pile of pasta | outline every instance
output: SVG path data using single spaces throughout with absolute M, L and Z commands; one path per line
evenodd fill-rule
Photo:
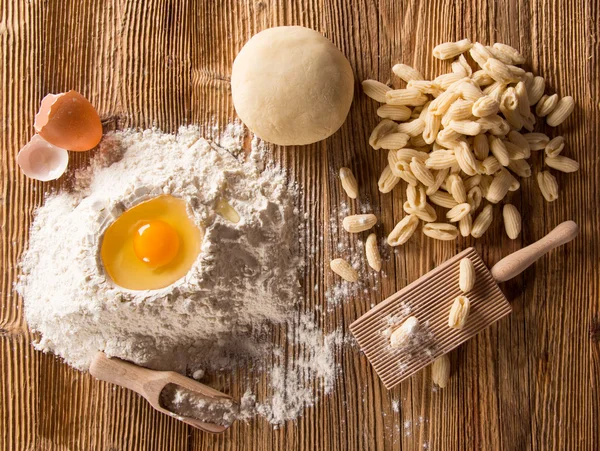
M 391 71 L 408 84 L 405 89 L 395 89 L 376 80 L 365 80 L 362 84 L 366 95 L 383 104 L 376 112 L 382 119 L 370 135 L 369 144 L 375 149 L 388 149 L 388 162 L 378 182 L 379 190 L 387 194 L 402 180 L 407 183 L 406 200 L 403 207 L 406 215 L 388 236 L 387 242 L 393 246 L 405 243 L 423 221 L 423 233 L 434 239 L 453 240 L 459 235 L 480 238 L 493 221 L 493 205 L 502 202 L 509 192 L 520 189 L 519 177 L 531 177 L 532 169 L 528 162 L 532 151 L 545 150 L 544 166 L 563 172 L 573 172 L 579 169 L 578 163 L 562 154 L 565 144 L 562 135 L 551 139 L 546 134 L 533 132 L 537 120 L 542 117 L 550 127 L 557 127 L 574 111 L 574 100 L 571 96 L 545 95 L 545 79 L 519 67 L 526 61 L 515 48 L 498 43 L 488 46 L 464 40 L 437 45 L 432 56 L 444 60 L 456 58 L 451 65 L 453 72 L 441 75 L 433 80 L 426 80 L 419 71 L 405 64 L 396 64 Z M 505 204 L 502 212 L 507 235 L 512 239 L 518 238 L 521 230 L 521 216 L 515 205 Z M 546 169 L 535 175 L 542 195 L 550 203 L 558 198 L 558 185 L 555 177 Z M 431 204 L 446 208 L 445 220 L 441 222 Z M 467 52 L 479 69 L 475 71 L 464 56 Z

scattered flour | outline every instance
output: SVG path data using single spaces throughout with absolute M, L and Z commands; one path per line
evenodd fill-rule
M 359 274 L 359 282 L 348 282 L 338 277 L 333 277 L 333 282 L 329 287 L 325 294 L 328 312 L 356 297 L 364 296 L 368 297 L 370 293 L 379 291 L 381 278 L 386 277 L 385 273 L 372 270 L 366 263 L 364 256 L 364 242 L 354 234 L 349 234 L 340 225 L 346 216 L 353 214 L 347 202 L 342 200 L 338 209 L 334 208 L 329 221 L 331 233 L 337 235 L 339 240 L 334 250 L 335 258 L 345 258 Z M 369 203 L 359 201 L 357 207 L 357 213 L 372 213 L 373 209 Z M 372 284 L 369 288 L 369 281 L 372 277 Z M 380 251 L 386 248 L 380 246 Z
M 169 384 L 161 391 L 159 399 L 161 406 L 179 416 L 194 418 L 205 422 L 218 424 L 228 426 L 237 418 L 238 407 L 236 403 L 230 399 L 222 400 L 217 400 L 206 398 L 198 393 L 175 384 Z
M 86 370 L 98 350 L 150 368 L 175 370 L 199 379 L 213 371 L 233 378 L 233 369 L 252 362 L 254 378 L 246 381 L 249 388 L 241 399 L 237 418 L 247 419 L 259 413 L 275 424 L 295 418 L 333 388 L 336 372 L 333 350 L 343 339 L 339 330 L 325 337 L 310 314 L 299 313 L 299 271 L 302 267 L 299 226 L 300 214 L 296 206 L 297 189 L 280 169 L 263 165 L 267 147 L 255 138 L 249 156 L 242 149 L 245 134 L 241 124 L 229 124 L 215 146 L 202 138 L 199 127 L 182 127 L 175 136 L 155 130 L 122 130 L 106 135 L 90 167 L 76 174 L 72 189 L 49 196 L 35 215 L 28 248 L 21 261 L 22 274 L 16 288 L 24 300 L 26 317 L 30 327 L 41 335 L 36 349 L 55 353 L 77 369 Z M 161 194 L 170 194 L 187 200 L 189 217 L 206 228 L 202 251 L 186 277 L 165 289 L 149 291 L 129 291 L 116 286 L 105 274 L 97 252 L 104 229 L 127 208 Z M 236 225 L 215 214 L 215 202 L 224 196 L 243 219 Z M 287 344 L 276 342 L 273 324 L 287 330 Z M 268 390 L 261 386 L 263 372 L 267 373 Z M 261 398 L 256 393 L 269 393 Z

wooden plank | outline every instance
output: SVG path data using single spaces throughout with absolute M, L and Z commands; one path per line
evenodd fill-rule
M 425 449 L 594 449 L 600 438 L 598 427 L 600 408 L 600 282 L 598 229 L 600 225 L 599 108 L 600 87 L 599 6 L 595 1 L 437 0 L 432 1 L 346 0 L 143 1 L 13 2 L 0 0 L 1 119 L 0 190 L 0 306 L 0 449 L 58 450 L 67 449 L 232 449 L 420 450 Z M 247 38 L 266 27 L 299 23 L 321 31 L 348 56 L 356 76 L 356 96 L 347 123 L 329 140 L 305 148 L 273 149 L 272 158 L 289 169 L 304 191 L 298 206 L 308 214 L 303 308 L 322 308 L 319 320 L 326 333 L 344 327 L 370 308 L 464 248 L 474 244 L 488 264 L 542 236 L 563 219 L 573 219 L 581 225 L 582 238 L 545 258 L 503 288 L 515 311 L 512 315 L 451 354 L 453 376 L 446 390 L 433 390 L 428 369 L 388 393 L 362 355 L 353 347 L 342 348 L 335 357 L 342 370 L 333 394 L 306 410 L 303 417 L 276 430 L 261 419 L 235 425 L 222 436 L 208 436 L 154 412 L 134 394 L 96 381 L 31 348 L 31 337 L 22 318 L 22 302 L 12 290 L 34 208 L 43 202 L 44 191 L 60 187 L 63 182 L 43 184 L 25 179 L 15 166 L 14 157 L 33 132 L 31 125 L 41 98 L 47 93 L 75 88 L 90 98 L 110 127 L 155 126 L 174 132 L 181 124 L 224 124 L 236 116 L 229 95 L 230 65 Z M 353 167 L 361 187 L 361 204 L 368 204 L 382 219 L 376 230 L 383 237 L 402 216 L 403 191 L 381 196 L 375 182 L 387 158 L 367 146 L 368 135 L 377 122 L 374 103 L 361 94 L 358 82 L 368 77 L 403 85 L 391 75 L 390 66 L 400 61 L 414 65 L 429 77 L 448 69 L 449 64 L 431 59 L 431 50 L 438 42 L 465 37 L 489 43 L 496 40 L 520 47 L 530 68 L 546 78 L 549 91 L 573 95 L 579 103 L 574 115 L 552 133 L 564 133 L 568 143 L 566 153 L 581 161 L 581 172 L 557 176 L 561 189 L 560 199 L 549 205 L 542 200 L 534 179 L 522 180 L 522 189 L 510 200 L 523 212 L 523 234 L 514 242 L 505 237 L 499 220 L 482 239 L 440 243 L 418 235 L 384 262 L 385 277 L 369 276 L 367 291 L 332 307 L 324 295 L 336 280 L 325 268 L 342 242 L 349 255 L 362 250 L 337 224 L 342 202 L 347 200 L 335 175 L 341 165 Z M 218 380 L 223 389 L 240 396 L 244 372 L 232 381 Z M 85 166 L 89 157 L 85 153 L 72 159 L 75 167 Z M 542 156 L 533 154 L 534 172 L 542 168 Z

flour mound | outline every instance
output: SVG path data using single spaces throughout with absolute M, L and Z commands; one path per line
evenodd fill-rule
M 243 125 L 233 122 L 215 139 L 216 145 L 203 139 L 199 127 L 182 127 L 176 136 L 155 130 L 125 130 L 107 134 L 89 167 L 76 174 L 72 189 L 49 196 L 35 215 L 28 249 L 22 257 L 20 278 L 15 289 L 23 296 L 28 325 L 41 336 L 36 349 L 55 353 L 77 369 L 86 370 L 98 350 L 153 369 L 174 370 L 201 380 L 218 376 L 235 383 L 231 395 L 238 403 L 207 407 L 193 398 L 170 391 L 173 415 L 209 415 L 210 420 L 222 424 L 261 416 L 274 425 L 296 418 L 333 390 L 338 370 L 334 350 L 347 343 L 340 329 L 325 336 L 318 324 L 318 313 L 303 311 L 298 273 L 303 267 L 303 215 L 295 209 L 297 190 L 282 171 L 264 162 L 271 149 L 255 137 L 250 155 L 245 156 L 242 143 L 247 142 Z M 164 193 L 185 199 L 189 216 L 206 230 L 201 253 L 186 276 L 167 288 L 149 291 L 131 291 L 116 286 L 104 272 L 99 254 L 103 231 L 126 209 Z M 215 213 L 215 204 L 224 197 L 240 215 L 241 221 L 235 225 Z
M 202 139 L 198 128 L 184 126 L 176 136 L 153 130 L 116 132 L 106 136 L 97 156 L 89 168 L 77 174 L 74 189 L 49 197 L 36 214 L 31 231 L 29 248 L 22 258 L 22 274 L 16 290 L 24 297 L 26 318 L 31 328 L 41 334 L 37 349 L 54 352 L 75 368 L 86 370 L 98 350 L 151 368 L 183 371 L 209 366 L 226 367 L 233 354 L 248 357 L 260 355 L 266 345 L 261 338 L 272 324 L 284 322 L 297 297 L 298 281 L 298 222 L 294 202 L 295 191 L 282 172 L 271 168 L 260 172 L 254 164 L 239 161 L 234 155 Z M 188 213 L 197 225 L 207 227 L 201 253 L 186 277 L 166 289 L 147 291 L 130 291 L 115 285 L 104 272 L 99 256 L 102 231 L 123 211 L 138 203 L 163 193 L 181 197 L 188 203 Z M 215 213 L 215 202 L 223 196 L 243 218 L 234 225 Z

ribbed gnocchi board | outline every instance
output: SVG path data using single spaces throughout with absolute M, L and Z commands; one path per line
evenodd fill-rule
M 383 382 L 386 388 L 390 389 L 431 363 L 440 356 L 449 352 L 511 312 L 511 307 L 485 264 L 474 248 L 468 248 L 393 295 L 366 313 L 350 325 L 350 329 L 361 348 Z M 453 329 L 448 326 L 448 316 L 454 299 L 462 293 L 459 288 L 459 265 L 461 258 L 469 257 L 474 263 L 476 274 L 476 281 L 473 290 L 466 294 L 471 303 L 469 316 L 465 327 L 461 330 Z M 428 332 L 428 338 L 421 347 L 399 348 L 390 348 L 389 337 L 386 333 L 390 327 L 389 318 L 394 318 L 394 324 L 399 325 L 410 316 L 416 316 Z

